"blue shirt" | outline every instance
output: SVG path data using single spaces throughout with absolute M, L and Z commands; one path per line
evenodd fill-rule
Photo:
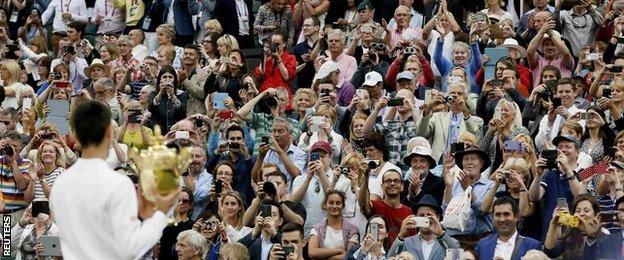
M 300 170 L 302 175 L 306 166 L 307 160 L 307 156 L 305 152 L 291 143 L 286 153 L 289 158 L 296 167 Z M 280 171 L 285 174 L 289 184 L 292 183 L 293 178 L 288 172 L 285 167 L 285 166 L 278 153 L 272 150 L 269 150 L 264 158 L 263 163 L 271 163 L 277 165 Z M 290 185 L 288 185 L 290 192 Z
M 205 168 L 194 181 L 195 186 L 195 190 L 193 194 L 193 198 L 194 202 L 193 209 L 190 216 L 193 221 L 197 219 L 204 209 L 208 204 L 210 199 L 210 189 L 213 182 L 213 176 Z
M 569 209 L 573 200 L 573 196 L 566 176 L 558 170 L 550 170 L 542 176 L 541 182 L 541 186 L 544 190 L 544 194 L 542 200 L 544 203 L 542 222 L 542 238 L 548 230 L 549 225 L 553 212 L 557 205 L 557 198 L 565 198 L 567 201 Z
M 472 191 L 475 196 L 475 200 L 471 204 L 472 211 L 465 226 L 463 233 L 459 230 L 450 228 L 446 230 L 451 236 L 456 235 L 480 235 L 488 232 L 492 232 L 493 228 L 492 221 L 492 214 L 482 212 L 481 206 L 486 195 L 490 190 L 494 188 L 494 182 L 481 175 L 480 179 L 472 185 Z M 455 197 L 464 194 L 464 190 L 458 180 L 454 181 L 452 196 Z M 447 205 L 445 203 L 444 208 L 446 209 Z

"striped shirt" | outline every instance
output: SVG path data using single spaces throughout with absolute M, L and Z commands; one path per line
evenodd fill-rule
M 51 189 L 57 177 L 61 174 L 65 172 L 65 169 L 61 167 L 56 167 L 51 173 L 47 174 L 44 176 L 45 182 Z M 34 192 L 34 198 L 36 199 L 40 199 L 47 198 L 44 192 L 40 181 L 37 181 L 35 185 Z
M 6 161 L 4 156 L 0 158 L 0 189 L 5 205 L 5 211 L 11 211 L 26 208 L 28 204 L 24 197 L 24 192 L 17 187 L 10 162 Z M 18 158 L 17 161 L 20 174 L 27 175 L 30 161 L 26 159 Z

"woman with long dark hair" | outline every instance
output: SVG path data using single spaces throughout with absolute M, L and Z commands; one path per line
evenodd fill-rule
M 150 104 L 148 109 L 151 114 L 151 121 L 156 124 L 160 125 L 163 133 L 168 132 L 171 126 L 182 119 L 186 118 L 186 103 L 188 99 L 187 93 L 178 88 L 178 81 L 177 74 L 174 68 L 171 66 L 166 65 L 161 68 L 157 78 L 155 94 L 157 93 Z

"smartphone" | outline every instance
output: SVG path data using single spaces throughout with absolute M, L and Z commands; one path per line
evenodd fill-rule
M 175 135 L 175 139 L 190 139 L 190 135 L 188 131 L 176 131 Z
M 224 93 L 218 92 L 216 94 L 215 92 L 213 98 L 214 108 L 218 110 L 222 110 L 227 109 L 226 105 L 225 104 L 225 100 L 229 97 L 228 93 Z
M 316 161 L 320 159 L 320 154 L 317 152 L 311 152 L 310 155 L 310 159 L 311 163 L 312 161 Z
M 428 89 L 425 89 L 425 103 L 428 104 L 430 103 L 433 98 L 433 95 L 432 90 Z
M 609 98 L 610 98 L 611 94 L 611 88 L 604 88 L 602 93 L 602 97 Z
M 356 94 L 360 99 L 364 99 L 365 97 L 366 95 L 367 97 L 368 91 L 364 89 L 356 89 Z
M 600 214 L 600 219 L 602 223 L 610 223 L 619 222 L 619 217 L 618 212 L 614 211 L 605 211 Z
M 311 122 L 310 129 L 311 132 L 320 132 L 320 125 L 325 122 L 325 117 L 323 116 L 311 116 L 310 119 Z
M 375 222 L 371 222 L 373 223 L 370 223 L 370 232 L 371 236 L 374 241 L 378 241 L 379 239 L 379 224 Z
M 623 44 L 624 44 L 624 37 L 620 38 L 618 38 L 618 43 Z
M 63 88 L 67 88 L 71 87 L 71 86 L 70 82 L 66 81 L 56 81 L 54 85 L 55 87 L 63 89 Z
M 361 32 L 364 33 L 372 33 L 372 27 L 369 25 L 362 25 L 360 29 Z
M 266 204 L 262 204 L 260 207 L 260 216 L 264 218 L 265 217 L 270 217 L 271 215 L 271 205 Z
M 287 256 L 291 253 L 295 253 L 294 252 L 295 249 L 293 245 L 281 245 L 282 249 L 282 252 L 283 250 L 285 256 Z
M 264 136 L 261 138 L 261 142 L 265 144 L 268 144 L 270 139 L 269 138 L 268 136 Z
M 219 197 L 222 192 L 223 188 L 223 184 L 221 180 L 217 180 L 215 183 L 215 192 Z
M 621 73 L 623 69 L 623 67 L 621 66 L 613 66 L 610 68 L 610 72 L 617 73 Z
M 461 258 L 463 251 L 463 249 L 459 248 L 449 248 L 447 249 L 446 250 L 446 257 L 443 259 L 448 260 L 460 260 L 463 258 Z
M 601 56 L 601 54 L 599 53 L 589 53 L 586 55 L 586 59 L 590 61 L 592 61 L 599 60 Z
M 496 119 L 501 120 L 502 118 L 502 113 L 500 108 L 498 107 L 496 108 L 495 109 L 495 113 L 494 111 L 493 119 Z
M 579 120 L 587 120 L 587 113 L 585 112 L 580 112 L 579 115 Z
M 142 114 L 143 113 L 139 110 L 135 110 L 137 111 L 132 111 L 132 112 L 128 117 L 128 123 L 140 123 L 140 117 Z
M 236 142 L 232 143 L 230 143 L 229 146 L 229 148 L 234 149 L 240 149 L 240 143 Z
M 422 228 L 426 228 L 430 226 L 430 222 L 429 218 L 425 217 L 415 217 L 416 225 L 417 227 Z
M 222 120 L 234 118 L 235 112 L 234 110 L 222 110 L 218 112 L 218 114 L 219 118 L 224 119 Z
M 555 97 L 552 100 L 552 104 L 555 109 L 560 106 L 562 105 L 561 100 L 561 98 Z
M 465 148 L 465 144 L 462 142 L 456 142 L 452 144 L 451 148 L 451 152 L 452 154 L 458 152 L 463 151 Z
M 615 147 L 605 147 L 604 155 L 607 156 L 614 158 L 615 158 L 615 155 L 617 151 L 617 148 Z
M 41 139 L 44 140 L 49 140 L 53 139 L 53 133 L 49 132 L 45 132 L 41 134 Z
M 321 97 L 330 96 L 330 90 L 328 89 L 321 89 L 320 91 L 320 95 Z
M 564 208 L 568 208 L 568 206 L 566 198 L 557 198 L 557 204 L 556 209 Z
M 39 238 L 39 240 L 43 246 L 43 252 L 39 255 L 44 256 L 62 256 L 61 251 L 60 244 L 60 240 L 59 236 L 48 236 L 44 235 Z
M 32 216 L 35 217 L 36 217 L 41 213 L 45 214 L 50 215 L 49 202 L 50 201 L 40 200 L 36 200 L 32 202 Z
M 500 79 L 492 79 L 490 82 L 492 86 L 497 87 L 503 86 L 504 85 L 504 81 Z
M 547 160 L 546 165 L 547 168 L 549 169 L 553 169 L 557 168 L 557 165 L 556 160 L 558 156 L 558 151 L 556 150 L 543 150 L 542 153 L 542 157 L 546 159 Z
M 504 148 L 506 151 L 510 151 L 523 152 L 524 150 L 524 146 L 522 142 L 511 140 L 509 140 L 504 142 Z
M 390 107 L 403 106 L 404 104 L 404 99 L 402 98 L 391 98 L 390 100 L 389 98 L 387 105 Z
M 24 110 L 31 109 L 32 107 L 32 99 L 28 97 L 24 98 L 23 97 L 22 104 L 22 110 Z
M 461 77 L 453 76 L 448 76 L 448 80 L 449 84 L 457 83 L 461 83 L 462 82 L 462 78 Z

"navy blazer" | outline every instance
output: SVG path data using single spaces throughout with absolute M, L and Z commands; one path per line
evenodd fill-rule
M 173 5 L 174 18 L 175 22 L 174 25 L 176 35 L 190 36 L 195 34 L 192 16 L 197 14 L 199 9 L 199 3 L 195 0 L 154 0 L 151 7 L 146 6 L 146 10 L 151 20 L 151 22 L 148 28 L 147 32 L 153 32 L 160 24 L 166 23 L 169 10 L 169 4 L 173 1 L 175 1 Z
M 583 255 L 583 259 L 623 259 L 622 251 L 623 231 L 618 231 L 605 236 L 599 237 L 595 242 L 590 245 L 586 243 Z
M 218 1 L 215 7 L 214 19 L 217 19 L 220 23 L 223 29 L 223 33 L 232 35 L 238 38 L 239 32 L 239 26 L 238 15 L 236 7 L 236 2 L 233 0 L 218 0 Z M 247 11 L 249 15 L 249 27 L 250 35 L 254 35 L 253 31 L 254 15 L 252 10 L 253 4 L 252 0 L 244 0 L 247 7 Z
M 262 240 L 261 236 L 255 237 L 252 236 L 252 232 L 237 241 L 247 247 L 250 255 L 250 260 L 265 260 L 262 257 Z M 281 234 L 279 232 L 270 239 L 272 243 L 281 243 Z
M 518 234 L 516 238 L 515 246 L 511 258 L 513 260 L 519 260 L 523 256 L 529 251 L 534 249 L 541 250 L 542 246 L 540 242 L 534 239 L 522 236 Z M 494 254 L 499 234 L 495 233 L 480 240 L 477 245 L 475 252 L 479 255 L 479 259 L 494 259 Z

